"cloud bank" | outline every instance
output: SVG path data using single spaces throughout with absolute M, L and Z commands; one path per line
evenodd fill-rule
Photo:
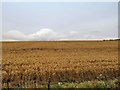
M 62 33 L 58 33 L 52 30 L 53 29 L 43 28 L 45 29 L 41 29 L 41 30 L 36 32 L 32 34 L 27 35 L 22 32 L 21 32 L 17 30 L 15 30 L 9 31 L 3 34 L 3 41 L 49 41 L 54 40 L 52 41 L 57 40 L 63 40 L 68 38 L 69 37 L 73 36 L 77 34 L 76 32 L 70 32 L 67 34 Z
M 57 41 L 62 40 L 82 40 L 97 39 L 104 39 L 102 35 L 103 34 L 100 34 L 100 32 L 96 31 L 95 31 L 91 33 L 81 33 L 76 31 L 72 31 L 64 33 L 59 33 L 54 31 L 54 30 L 46 28 L 44 28 L 34 33 L 30 34 L 28 34 L 28 35 L 24 33 L 17 30 L 12 30 L 7 32 L 3 34 L 3 41 L 55 41 L 59 40 Z M 107 39 L 110 37 L 106 37 Z M 99 34 L 101 35 L 98 35 L 98 32 Z

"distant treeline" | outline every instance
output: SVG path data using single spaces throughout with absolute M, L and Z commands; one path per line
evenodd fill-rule
M 102 41 L 109 41 L 120 40 L 120 39 L 111 39 L 105 40 L 105 39 Z

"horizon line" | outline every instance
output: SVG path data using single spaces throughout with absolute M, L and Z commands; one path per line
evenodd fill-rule
M 50 42 L 59 41 L 57 42 L 61 41 L 59 42 L 66 41 L 113 41 L 120 40 L 119 38 L 117 39 L 92 39 L 86 40 L 88 39 L 81 40 L 83 39 L 75 40 L 32 40 L 34 41 L 30 40 L 6 40 L 0 41 L 1 42 Z

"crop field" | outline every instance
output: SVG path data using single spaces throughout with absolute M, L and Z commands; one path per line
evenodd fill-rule
M 50 85 L 65 83 L 76 83 L 76 85 L 79 83 L 88 81 L 103 80 L 114 80 L 118 78 L 118 64 L 119 66 L 118 59 L 118 42 L 117 40 L 115 41 L 48 41 L 44 42 L 46 41 L 24 42 L 2 42 L 2 83 L 3 87 L 32 87 L 41 88 L 45 86 L 45 85 L 52 84 Z

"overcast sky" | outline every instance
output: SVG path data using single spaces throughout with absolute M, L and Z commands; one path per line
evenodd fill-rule
M 70 40 L 97 39 L 107 39 L 118 38 L 118 3 L 116 2 L 63 2 L 65 3 L 59 2 L 38 2 L 40 3 L 34 2 L 4 2 L 2 6 L 2 16 L 3 36 L 3 40 L 18 40 L 22 41 L 27 40 L 25 41 L 32 40 Z

